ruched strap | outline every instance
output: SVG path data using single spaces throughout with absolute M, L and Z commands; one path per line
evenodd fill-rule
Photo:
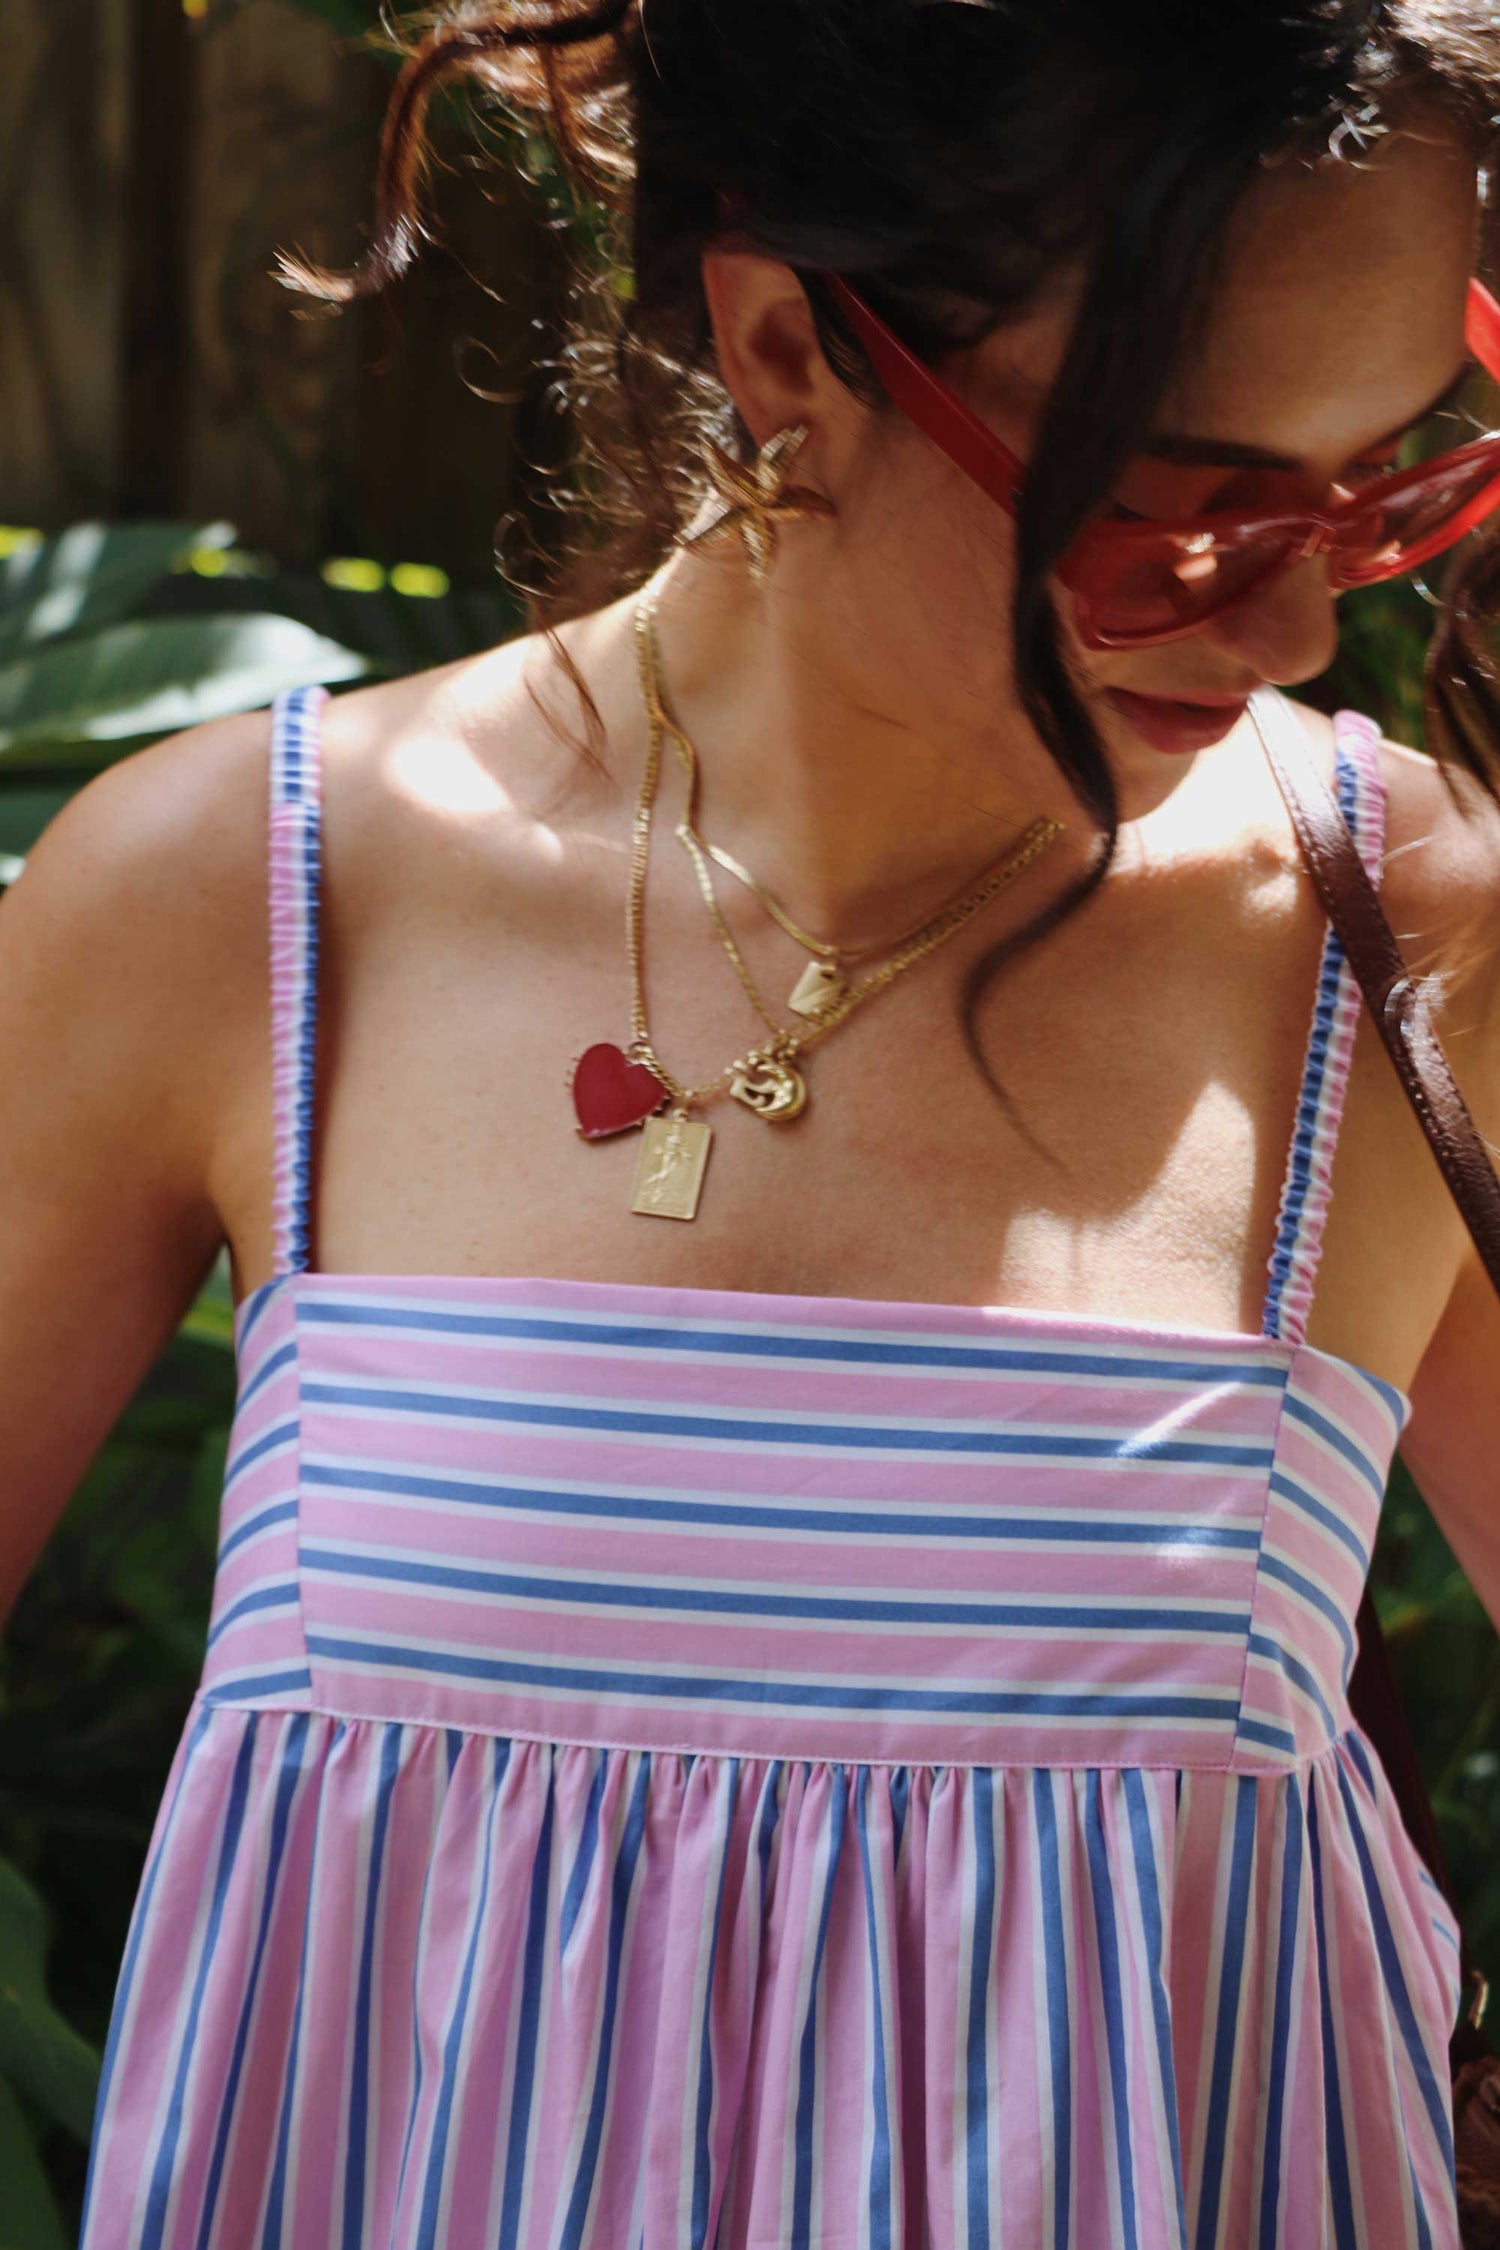
M 319 727 L 328 691 L 312 685 L 282 694 L 272 707 L 269 838 L 274 1134 L 273 1205 L 274 1273 L 301 1271 L 308 1266 L 318 946 L 319 877 L 321 856 Z
M 1362 1000 L 1361 990 L 1332 923 L 1327 926 L 1292 1144 L 1283 1183 L 1262 1326 L 1265 1334 L 1299 1344 L 1305 1337 L 1331 1193 L 1333 1167 Z M 1337 800 L 1373 882 L 1380 883 L 1385 839 L 1385 793 L 1379 758 L 1380 730 L 1375 720 L 1347 709 L 1334 720 Z

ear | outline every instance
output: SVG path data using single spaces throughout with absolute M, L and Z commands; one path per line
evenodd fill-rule
M 824 425 L 849 398 L 826 360 L 804 288 L 791 266 L 758 253 L 714 248 L 702 253 L 702 276 L 721 377 L 758 447 L 790 424 Z

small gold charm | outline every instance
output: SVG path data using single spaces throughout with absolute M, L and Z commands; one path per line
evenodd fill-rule
M 734 1098 L 759 1115 L 777 1121 L 787 1121 L 801 1114 L 807 1103 L 806 1081 L 792 1065 L 774 1056 L 758 1054 L 749 1058 L 733 1078 L 729 1089 Z
M 836 962 L 813 959 L 809 962 L 791 995 L 788 1004 L 794 1012 L 809 1018 L 818 1016 L 847 997 L 849 986 Z
M 645 1120 L 642 1146 L 636 1172 L 631 1207 L 635 1214 L 686 1220 L 695 1218 L 712 1137 L 712 1127 L 679 1111 Z

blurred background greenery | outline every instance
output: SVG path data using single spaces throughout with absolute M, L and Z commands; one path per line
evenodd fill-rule
M 393 304 L 313 321 L 267 278 L 278 245 L 345 260 L 357 249 L 389 62 L 367 47 L 377 0 L 18 0 L 20 15 L 0 104 L 0 516 L 22 528 L 0 529 L 0 891 L 70 792 L 116 757 L 205 716 L 263 706 L 283 685 L 395 675 L 493 644 L 518 629 L 521 613 L 493 566 L 497 535 L 518 527 L 530 554 L 545 556 L 558 528 L 545 493 L 567 443 L 546 396 L 544 363 L 559 331 L 566 228 L 544 150 L 456 105 L 441 124 L 437 245 Z M 61 2250 L 76 2234 L 99 2053 L 149 1831 L 202 1662 L 234 1384 L 228 1271 L 222 1261 L 72 1500 L 8 1626 L 0 1668 L 0 2250 Z M 1399 1459 L 1372 1576 L 1477 1959 L 1500 1982 L 1500 1643 Z M 1421 674 L 1434 611 L 1424 589 L 1402 584 L 1347 598 L 1341 658 L 1307 700 L 1374 711 L 1394 738 L 1422 745 Z

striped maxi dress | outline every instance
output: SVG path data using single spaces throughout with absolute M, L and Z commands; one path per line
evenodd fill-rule
M 319 690 L 277 703 L 270 760 L 276 1271 L 236 1312 L 238 1389 L 207 1661 L 164 1793 L 120 1971 L 91 2150 L 82 2250 L 1368 2250 L 1456 2250 L 1448 2034 L 1460 2006 L 1456 1932 L 1346 1701 L 1357 1609 L 1408 1395 L 1304 1339 L 1361 996 L 1333 931 L 1326 930 L 1260 1333 L 1243 1335 L 1003 1309 L 527 1278 L 351 1275 L 309 1269 L 308 1230 L 319 894 Z M 1385 814 L 1374 726 L 1346 711 L 1335 730 L 1339 801 L 1377 880 Z

